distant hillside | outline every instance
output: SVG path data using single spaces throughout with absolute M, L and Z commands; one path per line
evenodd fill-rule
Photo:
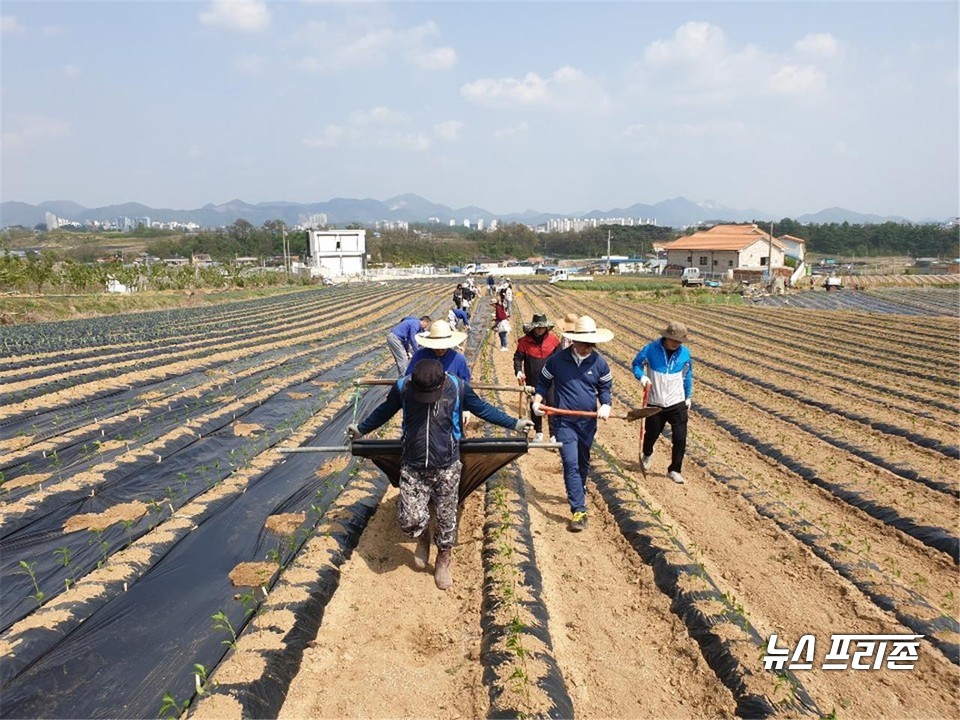
M 755 209 L 739 210 L 708 202 L 698 203 L 679 196 L 652 205 L 639 203 L 625 207 L 561 213 L 528 209 L 520 213 L 496 214 L 476 206 L 453 208 L 432 202 L 415 194 L 403 194 L 381 201 L 373 199 L 334 198 L 324 202 L 300 203 L 273 201 L 253 204 L 237 199 L 221 204 L 207 204 L 201 208 L 185 210 L 154 208 L 134 202 L 95 208 L 86 208 L 70 201 L 49 201 L 35 205 L 14 201 L 4 201 L 0 206 L 0 227 L 19 225 L 31 227 L 44 222 L 47 210 L 61 218 L 85 223 L 96 220 L 107 221 L 120 217 L 146 217 L 159 222 L 194 222 L 204 227 L 228 226 L 241 218 L 259 227 L 269 220 L 281 220 L 289 225 L 299 224 L 312 214 L 326 214 L 329 224 L 341 226 L 354 222 L 370 225 L 377 221 L 427 222 L 431 218 L 437 218 L 442 224 L 483 221 L 487 224 L 495 218 L 501 222 L 539 225 L 552 218 L 568 217 L 575 218 L 627 217 L 653 219 L 660 226 L 676 228 L 715 221 L 738 222 L 779 220 L 782 216 Z M 862 214 L 841 208 L 830 208 L 793 219 L 802 223 L 830 223 L 873 224 L 890 221 L 907 222 L 903 217 Z

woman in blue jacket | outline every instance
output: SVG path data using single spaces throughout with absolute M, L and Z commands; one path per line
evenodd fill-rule
M 651 342 L 642 348 L 633 360 L 632 370 L 644 389 L 649 387 L 648 405 L 663 408 L 661 413 L 646 418 L 642 462 L 644 469 L 650 469 L 655 443 L 666 424 L 670 423 L 672 438 L 672 454 L 667 476 L 676 483 L 683 483 L 682 469 L 687 437 L 688 412 L 691 406 L 693 374 L 692 355 L 684 345 L 688 336 L 687 328 L 681 322 L 671 321 L 661 333 L 661 338 Z

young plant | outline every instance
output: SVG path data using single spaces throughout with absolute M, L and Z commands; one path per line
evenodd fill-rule
M 226 631 L 230 635 L 230 639 L 222 641 L 222 644 L 226 645 L 232 649 L 236 650 L 237 634 L 226 614 L 221 609 L 211 617 L 213 622 L 213 629 Z
M 39 588 L 35 570 L 37 563 L 20 560 L 19 565 L 21 569 L 17 571 L 20 574 L 28 575 L 35 589 L 35 593 L 31 596 L 36 600 L 38 607 L 42 605 L 42 602 L 45 596 L 43 592 Z

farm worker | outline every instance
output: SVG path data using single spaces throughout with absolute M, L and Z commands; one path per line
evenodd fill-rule
M 648 405 L 664 408 L 661 413 L 646 418 L 641 461 L 645 470 L 650 468 L 655 444 L 666 423 L 670 424 L 672 436 L 672 452 L 667 474 L 670 479 L 679 484 L 683 483 L 682 469 L 687 437 L 688 414 L 692 401 L 693 365 L 690 351 L 682 344 L 687 341 L 688 331 L 685 325 L 672 320 L 662 332 L 660 339 L 650 342 L 639 351 L 632 363 L 633 371 L 643 388 L 650 387 Z
M 486 280 L 487 288 L 489 296 L 493 297 L 495 293 L 495 279 L 493 273 L 489 273 Z
M 567 313 L 561 322 L 560 350 L 564 350 L 572 345 L 572 341 L 563 336 L 563 333 L 573 332 L 577 320 L 579 316 L 574 313 Z
M 403 318 L 400 323 L 394 326 L 388 334 L 387 343 L 398 369 L 398 375 L 404 375 L 410 359 L 417 348 L 417 341 L 416 336 L 430 325 L 431 319 L 428 314 L 418 318 L 411 316 Z
M 468 332 L 470 328 L 469 322 L 470 318 L 469 314 L 465 309 L 457 308 L 453 308 L 448 313 L 448 321 L 452 327 L 461 327 Z
M 456 308 L 462 308 L 463 298 L 463 283 L 458 283 L 455 289 L 453 296 L 453 303 Z
M 456 541 L 458 493 L 461 468 L 459 445 L 462 434 L 461 413 L 465 409 L 496 425 L 524 433 L 533 427 L 530 420 L 513 418 L 482 400 L 465 382 L 445 371 L 437 359 L 423 359 L 414 364 L 412 376 L 399 378 L 391 388 L 385 400 L 357 425 L 350 425 L 347 432 L 351 439 L 368 433 L 380 427 L 402 409 L 403 417 L 398 522 L 403 533 L 418 539 L 413 562 L 418 569 L 426 569 L 429 559 L 432 539 L 438 547 L 434 573 L 435 585 L 443 591 L 452 586 L 451 565 L 452 549 Z M 436 533 L 431 527 L 431 512 L 436 516 Z
M 504 281 L 504 286 L 502 291 L 503 295 L 503 304 L 508 314 L 511 313 L 514 296 L 511 282 L 508 279 Z
M 465 332 L 455 331 L 447 321 L 438 320 L 431 323 L 428 331 L 417 334 L 417 341 L 420 347 L 414 354 L 404 374 L 410 376 L 417 362 L 423 359 L 434 359 L 440 362 L 444 371 L 451 373 L 465 382 L 469 382 L 471 378 L 470 371 L 464 355 L 455 348 L 466 340 L 467 336 Z
M 522 326 L 524 334 L 519 338 L 513 358 L 514 371 L 520 385 L 526 385 L 528 377 L 531 382 L 536 382 L 548 357 L 560 349 L 560 340 L 550 331 L 555 325 L 547 319 L 546 314 L 533 314 L 531 322 Z M 535 433 L 534 442 L 543 441 L 543 417 L 534 413 L 532 419 Z M 552 393 L 546 395 L 548 405 L 552 405 Z M 553 421 L 548 417 L 549 427 L 553 428 Z
M 493 329 L 498 333 L 500 341 L 500 350 L 504 352 L 508 351 L 507 342 L 507 335 L 510 331 L 509 314 L 505 307 L 501 296 L 492 304 L 494 308 Z
M 553 418 L 553 429 L 557 442 L 562 443 L 561 456 L 566 493 L 572 515 L 568 528 L 572 532 L 580 532 L 587 527 L 587 514 L 585 500 L 586 485 L 590 464 L 590 454 L 597 427 L 597 418 L 607 421 L 610 414 L 612 375 L 607 362 L 595 349 L 597 344 L 610 341 L 614 336 L 611 330 L 597 328 L 594 318 L 582 316 L 577 319 L 572 332 L 564 332 L 564 337 L 572 341 L 571 347 L 555 353 L 548 358 L 537 380 L 532 409 L 535 414 L 544 415 L 541 405 L 551 387 L 554 392 L 556 407 L 562 409 L 596 412 L 596 418 L 575 416 L 557 415 Z

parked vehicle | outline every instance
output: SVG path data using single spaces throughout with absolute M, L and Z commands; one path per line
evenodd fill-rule
M 704 279 L 701 274 L 699 268 L 693 267 L 686 267 L 681 274 L 681 285 L 684 287 L 702 287 L 704 284 Z
M 571 274 L 567 269 L 556 269 L 551 275 L 548 281 L 551 284 L 566 281 L 592 281 L 593 277 L 590 275 L 585 275 Z

